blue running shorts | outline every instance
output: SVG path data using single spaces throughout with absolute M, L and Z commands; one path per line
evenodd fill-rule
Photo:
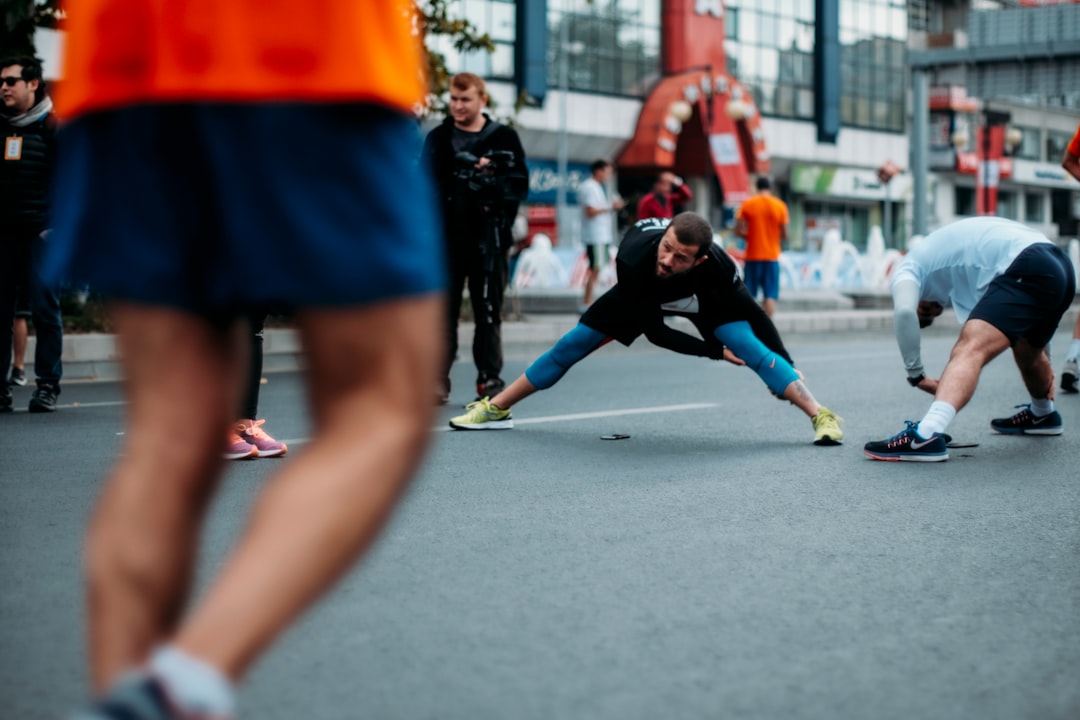
M 268 103 L 262 104 L 183 103 L 129 107 L 82 116 L 61 129 L 57 180 L 54 185 L 53 249 L 45 267 L 50 277 L 84 283 L 109 298 L 168 306 L 201 314 L 232 315 L 251 309 L 342 308 L 444 290 L 446 280 L 444 249 L 432 180 L 418 160 L 420 143 L 416 120 L 399 112 L 369 104 Z
M 780 279 L 779 261 L 749 261 L 744 262 L 744 282 L 751 296 L 756 299 L 758 295 L 758 291 L 761 290 L 765 299 L 778 300 Z

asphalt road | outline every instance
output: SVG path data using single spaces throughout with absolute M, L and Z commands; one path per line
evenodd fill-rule
M 813 447 L 811 424 L 796 409 L 773 399 L 750 371 L 652 349 L 607 347 L 574 369 L 559 385 L 515 407 L 516 430 L 505 432 L 442 432 L 446 419 L 460 410 L 445 407 L 425 466 L 374 553 L 257 664 L 241 695 L 242 717 L 259 719 L 476 718 L 883 718 L 1076 719 L 1080 713 L 1080 396 L 1059 397 L 1067 434 L 1049 438 L 995 436 L 987 423 L 1026 399 L 1017 372 L 1007 356 L 987 367 L 975 398 L 949 429 L 956 438 L 981 443 L 938 464 L 881 463 L 864 458 L 861 443 L 893 434 L 925 411 L 930 398 L 906 386 L 894 340 L 888 335 L 850 335 L 789 343 L 813 393 L 846 420 L 846 444 L 832 448 Z M 98 382 L 65 386 L 60 413 L 0 417 L 0 718 L 59 718 L 86 693 L 80 583 L 81 534 L 100 482 L 121 448 L 123 413 L 120 386 Z M 263 481 L 283 459 L 232 463 L 206 529 L 202 580 L 220 565 Z M 308 430 L 298 375 L 274 373 L 263 387 L 262 410 L 269 430 L 301 453 Z M 943 365 L 952 337 L 938 336 L 924 344 L 928 368 Z M 455 401 L 470 400 L 471 366 L 457 365 Z M 526 348 L 508 358 L 507 376 L 521 372 L 535 353 Z M 629 433 L 628 440 L 602 441 L 606 433 Z

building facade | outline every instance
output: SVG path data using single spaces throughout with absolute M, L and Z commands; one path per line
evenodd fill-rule
M 638 117 L 651 91 L 664 78 L 664 27 L 674 6 L 692 6 L 693 12 L 723 14 L 726 71 L 747 90 L 758 113 L 769 157 L 769 173 L 792 212 L 791 249 L 816 249 L 825 231 L 835 227 L 857 248 L 863 247 L 872 226 L 891 221 L 885 233 L 889 245 L 902 248 L 910 232 L 910 86 L 905 57 L 910 47 L 961 41 L 970 3 L 885 0 L 697 0 L 547 0 L 547 95 L 542 107 L 524 107 L 516 117 L 529 157 L 532 185 L 529 203 L 537 217 L 550 217 L 558 196 L 560 153 L 565 157 L 568 182 L 567 201 L 574 204 L 573 189 L 595 157 L 614 159 L 634 138 Z M 1011 116 L 1009 139 L 1021 138 L 1006 149 L 1012 168 L 999 187 L 997 214 L 1034 224 L 1052 237 L 1075 236 L 1078 200 L 1074 183 L 1060 168 L 1061 155 L 1080 117 L 1070 99 L 993 102 L 994 108 Z M 514 85 L 517 15 L 530 0 L 459 0 L 452 8 L 494 39 L 496 51 L 464 56 L 445 46 L 449 68 L 476 72 L 488 78 L 500 112 L 509 114 L 518 96 Z M 942 149 L 963 153 L 952 141 L 972 136 L 985 101 L 977 99 L 975 105 L 943 119 L 932 113 L 931 130 L 938 135 L 930 182 L 930 228 L 976 212 L 975 174 L 939 158 Z M 815 50 L 817 15 L 828 2 L 838 14 L 840 131 L 834 143 L 819 143 L 815 114 Z M 721 226 L 732 217 L 714 172 L 687 177 L 695 193 L 695 208 Z M 618 192 L 631 202 L 648 190 L 652 178 L 627 169 L 619 173 Z M 561 215 L 561 243 L 574 243 L 578 213 L 572 208 Z M 933 77 L 934 94 L 963 84 L 963 77 L 947 71 Z M 905 170 L 883 185 L 876 170 L 890 160 Z M 976 7 L 1016 4 L 976 0 Z

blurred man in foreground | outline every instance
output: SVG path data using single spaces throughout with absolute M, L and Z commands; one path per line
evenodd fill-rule
M 412 36 L 408 0 L 368 3 L 340 0 L 306 4 L 234 0 L 226 4 L 87 0 L 70 17 L 62 113 L 69 121 L 62 138 L 54 269 L 76 274 L 112 301 L 129 401 L 125 446 L 91 521 L 86 551 L 88 619 L 92 683 L 100 698 L 77 718 L 228 718 L 234 715 L 233 686 L 276 637 L 353 565 L 383 524 L 427 445 L 431 390 L 442 354 L 444 268 L 431 181 L 415 160 L 421 146 L 411 109 L 423 99 L 419 47 Z M 197 604 L 188 606 L 202 522 L 222 472 L 224 439 L 235 415 L 246 365 L 244 312 L 275 306 L 294 312 L 306 354 L 313 440 L 268 481 L 231 556 Z

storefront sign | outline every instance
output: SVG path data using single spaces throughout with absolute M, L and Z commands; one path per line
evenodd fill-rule
M 1041 186 L 1075 189 L 1075 181 L 1058 166 L 1039 162 L 1016 160 L 1014 164 L 1014 180 L 1018 183 Z
M 557 202 L 557 198 L 559 182 L 558 162 L 544 159 L 536 160 L 527 158 L 527 165 L 529 173 L 529 195 L 527 200 L 528 204 L 553 204 Z M 576 192 L 579 185 L 591 175 L 588 164 L 573 162 L 567 164 L 567 178 L 566 199 L 567 205 L 577 205 L 577 200 Z
M 791 188 L 795 193 L 873 200 L 883 200 L 886 195 L 886 189 L 873 169 L 865 169 L 840 168 L 829 166 L 795 164 L 791 174 Z M 909 197 L 912 187 L 912 179 L 910 173 L 903 173 L 894 176 L 889 185 L 889 196 L 893 199 Z

